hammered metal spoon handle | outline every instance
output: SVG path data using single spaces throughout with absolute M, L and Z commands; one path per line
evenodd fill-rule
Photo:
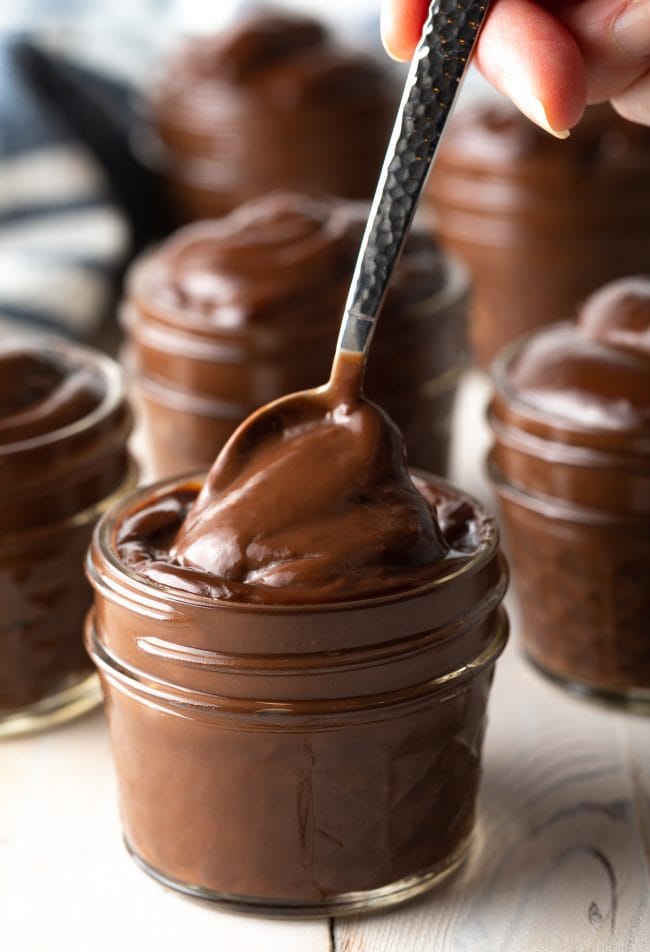
M 414 54 L 360 249 L 345 309 L 336 351 L 362 354 L 365 360 L 376 321 L 392 272 L 400 253 L 440 139 L 488 8 L 489 0 L 432 0 L 420 42 Z

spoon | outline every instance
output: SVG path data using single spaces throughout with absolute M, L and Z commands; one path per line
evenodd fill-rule
M 408 73 L 403 94 L 361 245 L 343 317 L 329 382 L 321 387 L 284 396 L 259 409 L 240 425 L 220 452 L 197 502 L 200 507 L 202 498 L 224 492 L 242 473 L 270 439 L 277 440 L 281 434 L 300 430 L 320 417 L 335 415 L 347 406 L 361 403 L 380 415 L 381 411 L 363 397 L 364 370 L 373 332 L 390 278 L 402 248 L 422 190 L 488 8 L 489 0 L 433 0 Z

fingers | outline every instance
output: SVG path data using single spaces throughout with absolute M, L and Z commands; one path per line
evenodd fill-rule
M 587 99 L 585 66 L 579 50 L 569 31 L 557 18 L 531 0 L 495 0 L 477 45 L 476 61 L 488 79 L 511 99 L 533 121 L 555 135 L 566 137 L 568 129 L 576 123 L 582 115 Z M 390 54 L 398 59 L 409 59 L 418 41 L 429 6 L 428 0 L 382 0 L 382 38 Z
M 580 120 L 587 101 L 587 72 L 582 54 L 569 29 L 554 15 L 531 0 L 501 0 L 494 4 L 480 37 L 476 53 L 476 62 L 488 80 L 513 101 L 516 106 L 534 122 L 554 135 L 565 138 L 569 129 Z
M 614 40 L 619 49 L 623 54 L 632 58 L 650 58 L 650 2 L 646 0 L 637 0 L 626 5 L 625 9 L 618 14 L 614 21 Z
M 619 114 L 628 120 L 645 125 L 650 125 L 650 70 L 612 100 L 612 105 Z
M 410 59 L 420 38 L 422 28 L 428 12 L 430 0 L 384 0 L 381 9 L 381 32 L 382 40 L 387 51 L 394 59 L 405 61 Z
M 587 70 L 590 102 L 597 102 L 615 98 L 639 79 L 650 67 L 650 0 L 584 0 L 580 3 L 567 5 L 558 10 L 558 15 L 577 40 Z
M 476 62 L 489 80 L 506 95 L 533 121 L 551 133 L 564 138 L 580 118 L 587 102 L 612 101 L 616 109 L 626 118 L 650 125 L 650 0 L 584 0 L 569 2 L 558 0 L 494 0 L 477 46 Z M 416 46 L 429 5 L 428 0 L 384 0 L 382 11 L 382 37 L 387 48 L 396 59 L 408 59 Z

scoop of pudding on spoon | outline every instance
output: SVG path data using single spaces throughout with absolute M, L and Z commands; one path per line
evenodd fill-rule
M 327 601 L 352 595 L 359 597 L 411 586 L 430 577 L 449 552 L 431 508 L 409 476 L 401 433 L 381 409 L 363 397 L 364 367 L 375 323 L 444 127 L 488 6 L 486 1 L 434 0 L 406 81 L 404 93 L 363 238 L 343 318 L 329 383 L 319 388 L 285 396 L 258 410 L 240 425 L 220 453 L 176 537 L 170 554 L 178 565 L 210 574 L 228 583 L 301 590 L 309 600 Z

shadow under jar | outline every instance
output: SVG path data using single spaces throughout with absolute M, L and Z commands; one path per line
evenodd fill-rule
M 339 325 L 365 219 L 364 205 L 294 193 L 279 193 L 247 204 L 226 218 L 185 227 L 137 264 L 130 275 L 123 315 L 136 392 L 142 407 L 154 475 L 161 477 L 208 467 L 230 434 L 252 411 L 283 394 L 321 385 L 328 377 Z M 425 228 L 413 228 L 386 300 L 368 361 L 367 395 L 385 409 L 404 433 L 410 464 L 432 472 L 447 473 L 452 413 L 460 376 L 467 362 L 465 323 L 469 292 L 465 270 L 441 253 Z
M 125 401 L 125 384 L 116 364 L 91 350 L 52 338 L 33 335 L 10 337 L 0 345 L 0 666 L 0 736 L 45 727 L 77 715 L 100 702 L 99 685 L 83 646 L 83 620 L 92 601 L 92 592 L 84 576 L 84 559 L 95 522 L 117 494 L 135 486 L 135 470 L 126 448 L 132 417 Z
M 278 188 L 301 188 L 354 199 L 369 199 L 373 193 L 399 98 L 387 65 L 359 51 L 343 46 L 317 21 L 295 13 L 266 11 L 247 14 L 221 33 L 189 39 L 166 64 L 149 94 L 137 140 L 142 158 L 159 173 L 166 197 L 178 223 L 224 215 L 244 202 Z
M 566 141 L 557 141 L 535 126 L 508 102 L 482 102 L 456 114 L 445 137 L 427 191 L 434 208 L 441 241 L 468 266 L 475 292 L 470 317 L 470 339 L 477 360 L 486 367 L 502 347 L 523 334 L 554 321 L 571 319 L 585 297 L 606 281 L 647 270 L 650 257 L 650 129 L 623 120 L 608 106 L 591 107 Z
M 489 471 L 499 497 L 516 592 L 521 604 L 523 646 L 533 663 L 548 676 L 577 692 L 647 710 L 650 703 L 650 358 L 650 279 L 630 279 L 611 284 L 588 300 L 577 325 L 559 324 L 510 347 L 494 366 L 496 392 L 488 412 L 495 439 L 489 458 Z
M 421 474 L 415 482 L 438 517 L 442 533 L 464 541 L 464 557 L 429 583 L 391 594 L 328 604 L 253 604 L 191 594 L 140 576 L 123 561 L 117 541 L 122 523 L 147 506 L 160 513 L 178 512 L 178 499 L 188 507 L 200 488 L 200 481 L 168 481 L 120 503 L 98 525 L 87 567 L 97 598 L 86 628 L 87 645 L 102 677 L 117 772 L 126 844 L 138 863 L 157 879 L 180 890 L 250 912 L 303 918 L 376 908 L 402 901 L 430 887 L 465 858 L 472 836 L 488 695 L 495 661 L 507 641 L 507 620 L 501 604 L 507 577 L 494 523 L 478 504 L 441 481 Z

